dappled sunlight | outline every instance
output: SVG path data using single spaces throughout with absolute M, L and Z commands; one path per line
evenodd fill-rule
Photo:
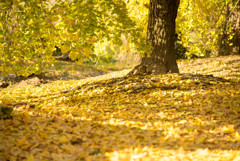
M 111 153 L 107 153 L 106 156 L 109 156 L 110 161 L 127 160 L 139 160 L 156 161 L 160 159 L 160 160 L 165 161 L 186 160 L 199 160 L 197 161 L 204 160 L 215 160 L 217 156 L 222 156 L 218 159 L 222 161 L 229 160 L 239 160 L 239 152 L 236 150 L 224 150 L 218 151 L 214 150 L 210 150 L 206 148 L 204 149 L 198 149 L 194 151 L 185 151 L 184 149 L 180 148 L 177 150 L 168 150 L 159 148 L 147 147 L 142 147 L 144 148 L 126 149 L 119 151 L 115 151 Z
M 1 139 L 0 148 L 0 154 L 9 160 L 33 158 L 37 160 L 139 160 L 212 160 L 238 160 L 240 144 L 240 120 L 239 115 L 240 99 L 240 86 L 237 80 L 228 80 L 207 75 L 193 74 L 169 74 L 153 76 L 153 75 L 122 77 L 108 74 L 104 80 L 104 76 L 76 81 L 58 81 L 39 86 L 27 85 L 22 87 L 5 89 L 1 90 L 0 98 L 1 103 L 14 108 L 10 118 L 0 120 Z

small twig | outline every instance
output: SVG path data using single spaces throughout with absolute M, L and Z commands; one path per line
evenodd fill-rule
M 41 1 L 41 6 L 42 10 L 44 13 L 51 27 L 55 30 L 59 30 L 61 29 L 56 29 L 54 25 L 53 25 L 51 21 L 48 17 L 47 15 L 48 15 L 44 8 L 43 7 L 42 0 Z

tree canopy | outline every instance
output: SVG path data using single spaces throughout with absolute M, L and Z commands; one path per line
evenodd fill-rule
M 81 61 L 83 57 L 88 57 L 94 49 L 94 43 L 97 41 L 103 41 L 105 38 L 115 44 L 122 44 L 121 35 L 124 34 L 138 47 L 137 50 L 142 52 L 145 50 L 146 42 L 142 36 L 141 32 L 141 28 L 137 26 L 135 21 L 131 19 L 128 13 L 127 7 L 125 1 L 113 0 L 106 0 L 98 1 L 94 0 L 82 1 L 63 1 L 59 0 L 53 1 L 40 0 L 32 1 L 25 0 L 21 1 L 1 1 L 1 30 L 0 34 L 1 38 L 1 66 L 0 70 L 7 74 L 12 72 L 17 74 L 28 75 L 32 73 L 40 72 L 45 68 L 49 66 L 54 59 L 52 57 L 52 53 L 55 49 L 55 46 L 60 47 L 62 52 L 65 53 L 70 51 L 70 59 Z
M 146 39 L 149 0 L 144 0 L 136 1 L 132 0 L 128 1 L 120 0 L 88 0 L 84 1 L 72 0 L 68 1 L 60 0 L 4 0 L 0 2 L 0 51 L 1 55 L 0 60 L 0 70 L 6 75 L 10 73 L 27 76 L 33 73 L 39 74 L 52 64 L 55 60 L 52 56 L 56 46 L 60 48 L 63 54 L 69 52 L 69 55 L 72 60 L 82 63 L 83 59 L 89 57 L 97 49 L 96 44 L 106 42 L 120 46 L 123 44 L 122 35 L 127 39 L 127 45 L 121 50 L 128 50 L 130 54 L 136 51 L 141 55 L 146 54 L 151 52 L 149 43 Z M 217 55 L 219 44 L 219 40 L 224 28 L 226 11 L 227 4 L 230 10 L 230 15 L 233 15 L 239 6 L 239 1 L 229 0 L 212 1 L 192 0 L 182 0 L 178 11 L 177 24 L 178 41 L 186 50 L 186 57 L 191 57 L 191 55 L 204 56 L 213 56 Z M 237 22 L 237 19 L 233 19 L 227 25 L 227 40 L 233 39 L 235 33 L 233 32 L 234 28 L 233 24 Z M 229 46 L 233 45 L 230 41 Z

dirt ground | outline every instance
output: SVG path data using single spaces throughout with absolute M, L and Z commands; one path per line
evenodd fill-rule
M 11 74 L 5 77 L 4 77 L 0 75 L 0 88 L 13 88 L 26 85 L 30 85 L 39 86 L 42 84 L 50 83 L 50 82 L 58 80 L 77 80 L 102 75 L 113 71 L 107 70 L 97 67 L 93 65 L 88 65 L 82 64 L 82 65 L 72 62 L 68 62 L 60 61 L 55 64 L 55 65 L 44 72 L 43 74 L 39 75 L 34 75 L 34 74 L 27 77 L 20 76 L 14 75 L 16 74 Z
M 55 62 L 54 66 L 45 71 L 45 73 L 41 75 L 30 75 L 29 77 L 17 76 L 13 74 L 8 75 L 7 77 L 2 77 L 0 74 L 0 88 L 15 88 L 20 86 L 29 85 L 39 86 L 42 84 L 50 83 L 50 82 L 58 80 L 77 80 L 94 77 L 104 75 L 108 73 L 115 72 L 113 71 L 117 69 L 109 69 L 100 68 L 93 65 L 79 64 L 72 62 L 68 62 L 60 61 L 56 63 Z M 232 78 L 236 79 L 240 78 L 239 68 L 240 62 L 240 56 L 224 56 L 226 57 L 205 58 L 199 59 L 183 60 L 179 60 L 178 63 L 180 73 L 184 73 L 213 75 L 215 77 L 222 77 L 232 79 Z M 212 68 L 208 68 L 208 65 L 212 66 Z M 190 65 L 193 68 L 189 68 Z

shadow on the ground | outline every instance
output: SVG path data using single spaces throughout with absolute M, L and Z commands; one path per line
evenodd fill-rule
M 118 78 L 83 85 L 69 91 L 65 91 L 50 98 L 41 98 L 44 103 L 64 96 L 65 101 L 55 105 L 70 108 L 75 107 L 76 111 L 70 112 L 73 117 L 62 119 L 61 115 L 53 119 L 49 113 L 49 109 L 39 109 L 33 109 L 38 115 L 29 115 L 27 119 L 16 111 L 13 116 L 13 122 L 15 118 L 22 118 L 21 133 L 25 133 L 30 137 L 34 136 L 34 140 L 29 139 L 30 146 L 28 151 L 37 156 L 43 151 L 55 151 L 57 146 L 64 159 L 68 159 L 69 155 L 75 156 L 80 160 L 86 152 L 97 160 L 107 159 L 106 152 L 121 151 L 131 149 L 149 147 L 161 150 L 175 150 L 181 148 L 186 151 L 194 151 L 198 149 L 221 150 L 240 150 L 240 142 L 233 138 L 233 131 L 240 133 L 240 108 L 239 92 L 235 92 L 240 88 L 239 84 L 231 82 L 222 78 L 218 78 L 208 75 L 181 74 L 179 81 L 190 80 L 189 83 L 181 84 L 177 81 L 168 85 L 161 84 L 155 85 L 158 79 L 151 79 L 147 76 L 138 76 Z M 5 149 L 0 149 L 0 153 L 7 153 L 11 156 L 11 152 L 8 141 L 17 136 L 11 131 L 8 136 L 4 135 L 3 141 L 7 145 Z M 45 140 L 38 144 L 35 140 L 42 140 L 43 134 L 34 133 L 34 123 L 44 134 Z M 64 135 L 70 140 L 63 143 L 59 143 L 55 140 Z M 19 124 L 11 123 L 12 128 L 18 128 Z M 192 97 L 188 92 L 194 92 L 196 96 Z M 70 151 L 63 149 L 67 145 Z M 103 92 L 98 93 L 94 93 L 95 90 Z M 159 95 L 153 95 L 158 91 Z M 167 98 L 161 99 L 162 95 Z M 30 120 L 39 120 L 39 122 Z M 37 103 L 41 104 L 41 100 Z
M 163 121 L 173 125 L 168 128 L 162 129 L 148 130 L 140 128 L 116 124 L 115 125 L 99 123 L 98 121 L 75 120 L 69 119 L 64 120 L 56 118 L 52 119 L 51 116 L 30 116 L 24 118 L 16 112 L 14 113 L 13 122 L 16 117 L 22 117 L 21 127 L 23 135 L 28 136 L 29 148 L 24 150 L 37 157 L 42 156 L 51 160 L 55 160 L 54 155 L 51 155 L 51 151 L 55 156 L 60 155 L 63 160 L 72 159 L 84 159 L 83 156 L 87 154 L 94 157 L 98 160 L 108 160 L 108 158 L 105 154 L 109 152 L 120 151 L 128 151 L 137 148 L 141 148 L 148 147 L 159 150 L 176 150 L 181 148 L 186 151 L 195 151 L 199 149 L 220 150 L 239 150 L 240 146 L 239 142 L 225 139 L 232 137 L 230 133 L 224 133 L 218 132 L 214 133 L 208 132 L 222 126 L 223 120 L 205 120 L 199 115 L 195 115 L 193 119 L 202 121 L 202 125 L 195 125 L 191 124 L 192 119 L 176 127 L 176 120 L 185 120 L 184 116 L 181 118 L 170 119 Z M 15 132 L 8 135 L 3 136 L 2 144 L 6 145 L 4 149 L 0 149 L 0 153 L 4 153 L 12 156 L 15 152 L 10 150 L 12 148 L 17 151 L 21 151 L 22 149 L 18 147 L 11 147 L 8 140 L 19 139 Z M 187 128 L 189 131 L 184 130 L 180 135 L 175 134 L 169 130 L 174 130 L 174 128 Z M 63 136 L 66 136 L 68 141 L 60 143 L 57 140 Z M 237 132 L 240 132 L 240 124 L 236 125 L 236 122 L 227 122 L 238 126 Z M 13 123 L 11 128 L 15 129 L 19 129 L 19 125 Z M 123 117 L 119 116 L 114 117 L 126 121 L 130 120 Z M 148 120 L 140 119 L 133 119 L 137 122 L 145 122 Z M 26 159 L 24 153 L 17 159 Z M 49 155 L 44 156 L 43 151 L 49 151 Z M 151 124 L 160 120 L 147 121 Z M 30 120 L 41 120 L 37 123 Z M 66 146 L 67 146 L 70 151 L 66 150 Z M 145 119 L 149 116 L 145 115 Z M 188 132 L 193 132 L 190 134 L 186 133 Z

